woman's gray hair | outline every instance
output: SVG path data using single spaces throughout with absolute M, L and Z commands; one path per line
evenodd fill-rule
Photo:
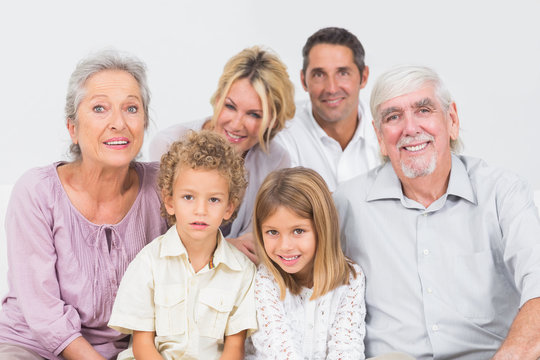
M 418 90 L 427 85 L 433 85 L 436 98 L 440 103 L 444 112 L 448 112 L 450 106 L 453 102 L 452 96 L 444 83 L 437 73 L 433 69 L 423 66 L 403 65 L 394 68 L 386 72 L 379 76 L 375 83 L 371 93 L 370 104 L 370 108 L 376 129 L 380 130 L 382 118 L 379 112 L 381 104 L 389 100 Z M 450 142 L 451 149 L 455 152 L 458 152 L 461 146 L 461 140 L 457 139 Z
M 125 71 L 134 77 L 139 86 L 144 112 L 144 128 L 147 128 L 149 121 L 149 111 L 150 93 L 147 82 L 146 73 L 146 66 L 142 61 L 135 57 L 115 50 L 103 50 L 92 54 L 81 60 L 77 65 L 70 78 L 66 98 L 65 111 L 66 121 L 71 120 L 76 126 L 78 122 L 77 112 L 80 104 L 86 94 L 85 87 L 86 81 L 92 76 L 102 71 L 109 70 L 118 70 Z M 80 147 L 76 144 L 71 144 L 69 151 L 75 159 L 79 159 L 81 155 Z

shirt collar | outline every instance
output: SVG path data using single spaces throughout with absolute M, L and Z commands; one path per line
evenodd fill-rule
M 213 260 L 214 268 L 221 264 L 225 265 L 234 271 L 241 271 L 242 267 L 239 261 L 233 252 L 231 247 L 219 231 L 218 245 L 214 253 Z M 187 251 L 179 236 L 175 224 L 169 229 L 164 236 L 160 252 L 160 257 L 175 256 L 180 256 L 184 255 L 187 260 L 188 256 Z
M 388 161 L 380 167 L 373 184 L 367 195 L 367 201 L 371 201 L 385 199 L 397 199 L 404 200 L 401 183 L 390 162 Z M 477 204 L 477 199 L 466 168 L 460 158 L 452 153 L 452 163 L 450 177 L 448 187 L 445 195 L 452 195 L 460 197 L 474 204 Z
M 358 126 L 356 128 L 352 138 L 351 138 L 350 142 L 354 142 L 366 138 L 366 127 L 367 125 L 371 126 L 371 124 L 365 124 L 370 122 L 365 115 L 365 114 L 362 102 L 359 100 L 358 112 L 358 116 L 360 119 Z M 315 131 L 318 135 L 320 139 L 330 139 L 335 140 L 330 137 L 320 126 L 314 118 L 313 113 L 312 105 L 311 101 L 307 101 L 305 105 L 305 110 L 307 111 L 309 118 L 309 124 Z

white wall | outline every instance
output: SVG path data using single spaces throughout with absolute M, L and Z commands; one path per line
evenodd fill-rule
M 90 52 L 105 47 L 113 47 L 136 54 L 147 63 L 153 96 L 151 105 L 153 122 L 147 135 L 151 137 L 156 130 L 177 122 L 189 121 L 210 114 L 209 100 L 226 59 L 246 47 L 256 44 L 272 47 L 288 66 L 299 99 L 307 97 L 300 85 L 301 48 L 309 35 L 321 27 L 338 26 L 347 28 L 357 35 L 365 47 L 371 74 L 367 89 L 361 96 L 367 101 L 370 87 L 377 75 L 396 64 L 409 63 L 424 64 L 435 68 L 446 81 L 457 102 L 466 153 L 485 158 L 489 163 L 503 166 L 522 175 L 540 190 L 540 168 L 537 158 L 540 154 L 537 143 L 540 132 L 540 43 L 539 0 L 520 0 L 512 2 L 456 0 L 452 1 L 410 0 L 367 1 L 319 0 L 304 1 L 276 0 L 263 2 L 246 0 L 208 1 L 121 1 L 29 0 L 2 2 L 0 6 L 0 159 L 1 163 L 0 184 L 12 184 L 26 169 L 64 158 L 69 141 L 64 125 L 63 108 L 67 80 L 77 61 Z

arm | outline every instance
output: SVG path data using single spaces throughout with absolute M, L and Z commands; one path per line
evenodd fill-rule
M 354 266 L 358 273 L 356 279 L 350 277 L 350 282 L 345 293 L 343 293 L 341 300 L 339 304 L 335 319 L 329 332 L 330 336 L 328 347 L 328 355 L 327 359 L 364 359 L 365 316 L 366 312 L 364 297 L 365 285 L 365 281 L 364 274 L 358 266 Z
M 258 271 L 255 280 L 255 299 L 257 310 L 257 317 L 259 326 L 259 330 L 252 335 L 253 344 L 256 350 L 256 354 L 258 359 L 290 360 L 303 358 L 298 348 L 299 344 L 295 344 L 292 338 L 293 333 L 284 308 L 283 303 L 280 299 L 280 293 L 279 288 L 272 275 L 265 267 L 261 266 Z
M 138 360 L 161 360 L 163 359 L 160 354 L 156 349 L 154 340 L 155 336 L 155 332 L 139 331 L 133 331 L 133 351 L 134 357 Z
M 77 360 L 81 359 L 86 360 L 105 360 L 105 358 L 96 351 L 88 341 L 86 341 L 82 336 L 77 338 L 68 345 L 60 354 L 67 360 Z
M 225 336 L 224 350 L 220 359 L 223 360 L 242 360 L 244 356 L 244 344 L 246 337 L 247 331 L 245 330 L 236 334 Z
M 258 264 L 259 260 L 255 250 L 254 238 L 252 232 L 248 232 L 242 235 L 241 235 L 236 238 L 227 238 L 227 241 L 234 246 L 248 257 L 253 263 Z
M 535 360 L 540 358 L 540 298 L 536 298 L 528 301 L 524 304 L 516 316 L 511 327 L 506 339 L 493 358 L 493 360 L 529 360 Z

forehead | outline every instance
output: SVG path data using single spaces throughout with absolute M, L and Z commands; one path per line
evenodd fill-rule
M 94 92 L 117 90 L 127 91 L 132 95 L 140 95 L 140 87 L 136 79 L 128 72 L 121 70 L 102 70 L 89 77 L 84 84 L 85 91 Z
M 354 61 L 352 50 L 346 46 L 333 44 L 323 44 L 316 44 L 310 51 L 308 56 L 309 62 L 307 70 L 309 70 L 316 68 L 327 69 L 346 67 L 356 68 Z
M 435 88 L 431 85 L 426 85 L 415 91 L 405 93 L 405 94 L 394 97 L 382 103 L 379 108 L 379 112 L 384 112 L 391 108 L 402 109 L 410 108 L 414 108 L 420 106 L 421 104 L 425 104 L 429 103 L 433 106 L 440 108 L 440 103 L 435 93 Z

